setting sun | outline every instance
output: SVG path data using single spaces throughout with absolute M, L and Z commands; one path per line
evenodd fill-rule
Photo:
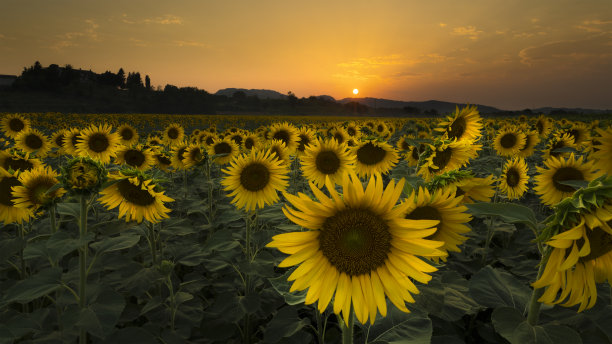
M 359 90 L 355 88 L 356 89 L 353 89 L 352 93 L 353 91 L 353 94 L 357 95 L 359 92 Z

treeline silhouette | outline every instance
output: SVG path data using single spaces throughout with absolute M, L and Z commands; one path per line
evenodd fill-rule
M 322 97 L 297 98 L 291 91 L 282 99 L 261 99 L 255 95 L 248 95 L 241 91 L 237 91 L 230 96 L 212 94 L 194 87 L 179 87 L 169 84 L 164 87 L 152 87 L 150 77 L 145 74 L 144 81 L 139 71 L 126 73 L 122 67 L 116 72 L 109 71 L 99 74 L 88 70 L 76 69 L 69 65 L 61 67 L 55 63 L 44 68 L 37 60 L 32 66 L 24 68 L 10 88 L 0 92 L 0 112 L 67 112 L 90 113 L 141 113 L 196 114 L 283 114 L 306 115 L 341 114 L 352 115 L 372 115 L 372 109 L 365 105 L 354 102 L 344 104 Z

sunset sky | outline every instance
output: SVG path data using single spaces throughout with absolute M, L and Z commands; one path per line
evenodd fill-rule
M 54 63 L 62 66 L 66 64 L 100 73 L 109 70 L 115 72 L 120 68 L 149 75 L 154 85 L 194 86 L 212 93 L 226 87 L 271 89 L 284 93 L 291 91 L 299 97 L 328 94 L 338 99 L 352 96 L 353 88 L 360 89 L 359 96 L 411 101 L 437 100 L 488 105 L 510 110 L 548 106 L 612 109 L 612 2 L 608 0 L 580 1 L 551 0 L 529 1 L 486 0 L 466 1 L 445 0 L 421 1 L 289 1 L 166 1 L 0 0 L 0 74 L 18 74 L 37 60 L 44 66 Z

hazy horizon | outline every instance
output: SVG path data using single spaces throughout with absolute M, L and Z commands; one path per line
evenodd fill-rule
M 25 5 L 16 1 L 5 1 L 0 17 L 0 74 L 18 74 L 37 60 L 44 66 L 51 64 L 70 65 L 99 73 L 122 69 L 149 75 L 154 86 L 170 84 L 180 87 L 197 87 L 211 93 L 224 88 L 269 89 L 285 94 L 290 91 L 299 97 L 329 95 L 335 98 L 367 97 L 406 101 L 434 100 L 487 105 L 506 110 L 547 107 L 612 109 L 612 6 L 607 0 L 581 1 L 519 1 L 511 2 L 479 0 L 464 4 L 447 0 L 428 3 L 405 1 L 357 2 L 351 1 L 288 3 L 269 0 L 253 3 L 243 1 L 210 3 L 189 0 L 177 4 L 158 1 L 144 1 L 89 3 L 73 0 L 46 1 L 34 0 Z M 352 93 L 354 87 L 361 91 L 356 97 Z

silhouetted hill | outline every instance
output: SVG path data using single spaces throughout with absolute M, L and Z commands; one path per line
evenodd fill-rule
M 285 95 L 273 90 L 259 89 L 230 88 L 224 88 L 226 89 L 221 89 L 216 92 L 215 95 L 222 95 L 226 96 L 231 97 L 237 92 L 243 92 L 247 96 L 256 96 L 260 99 L 286 99 L 288 95 Z
M 411 108 L 420 110 L 420 112 L 435 110 L 441 114 L 447 114 L 455 111 L 456 106 L 465 106 L 466 104 L 461 103 L 456 103 L 432 100 L 420 102 L 414 101 L 401 101 L 368 97 L 364 98 L 345 98 L 338 101 L 341 103 L 357 102 L 372 108 L 381 108 L 396 109 Z M 471 104 L 477 106 L 480 113 L 484 114 L 493 113 L 497 113 L 505 111 L 494 107 L 477 104 Z
M 572 108 L 567 108 L 545 107 L 541 107 L 543 108 L 531 109 L 532 112 L 538 114 L 564 114 L 571 113 L 580 114 L 578 113 L 585 114 L 595 114 L 608 113 L 612 113 L 612 109 L 603 110 L 599 109 Z

